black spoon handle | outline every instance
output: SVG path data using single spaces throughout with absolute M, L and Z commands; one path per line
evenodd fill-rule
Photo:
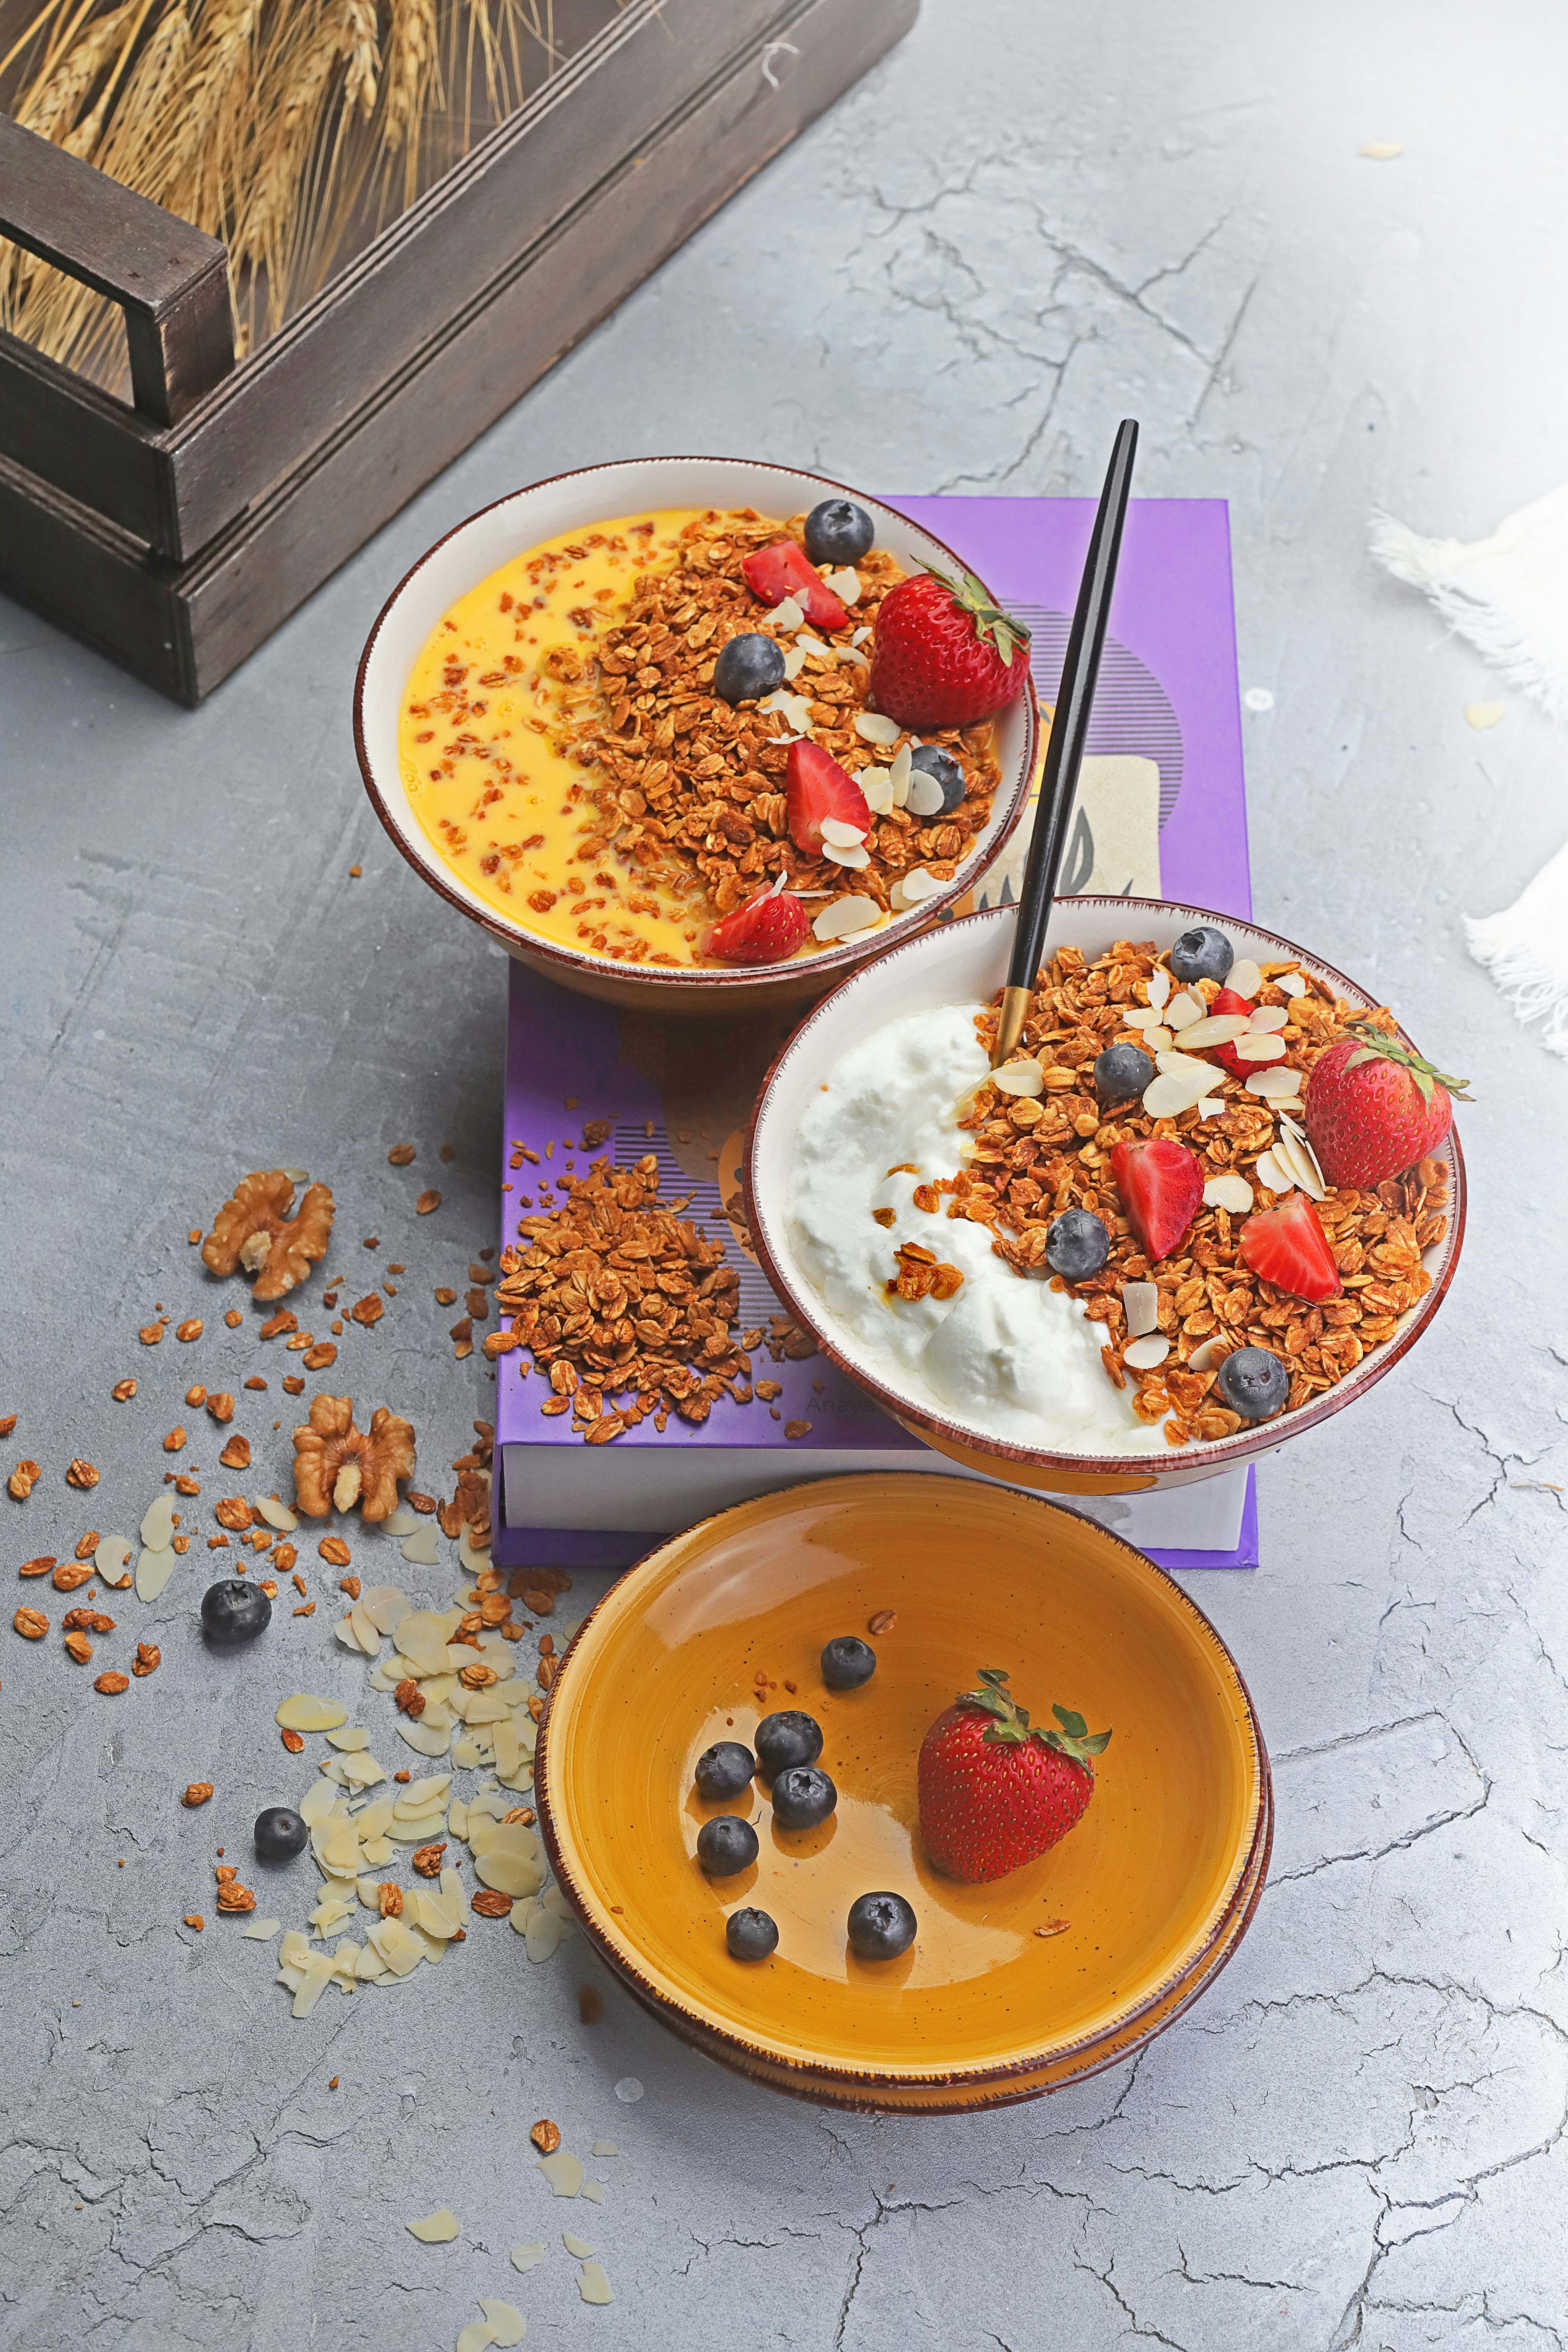
M 1068 824 L 1079 780 L 1116 576 L 1138 437 L 1138 423 L 1129 418 L 1120 424 L 1092 531 L 1068 645 L 1039 792 L 992 1066 L 1010 1059 L 1021 1035 L 1040 961 L 1067 837 Z

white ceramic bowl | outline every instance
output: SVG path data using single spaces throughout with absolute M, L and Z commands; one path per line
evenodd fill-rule
M 1264 1454 L 1353 1403 L 1400 1360 L 1431 1321 L 1454 1275 L 1465 1230 L 1466 1195 L 1462 1153 L 1452 1130 L 1435 1156 L 1447 1161 L 1450 1179 L 1447 1233 L 1423 1258 L 1433 1285 L 1387 1342 L 1370 1350 L 1348 1377 L 1308 1404 L 1226 1439 L 1147 1453 L 1082 1454 L 1034 1451 L 995 1440 L 984 1426 L 942 1419 L 889 1382 L 884 1370 L 852 1352 L 855 1342 L 829 1318 L 819 1295 L 796 1269 L 784 1217 L 797 1124 L 809 1099 L 844 1053 L 879 1025 L 906 1013 L 991 999 L 1005 976 L 1017 910 L 1010 907 L 968 916 L 892 948 L 842 983 L 805 1018 L 775 1061 L 758 1097 L 748 1141 L 744 1180 L 752 1238 L 770 1281 L 796 1320 L 817 1338 L 822 1351 L 911 1433 L 972 1470 L 1043 1492 L 1107 1494 L 1187 1485 Z M 1120 939 L 1152 939 L 1163 948 L 1195 922 L 1215 923 L 1233 940 L 1238 959 L 1295 960 L 1353 1005 L 1377 1003 L 1347 977 L 1289 940 L 1228 916 L 1162 901 L 1087 896 L 1058 900 L 1047 931 L 1047 957 L 1062 945 L 1077 945 L 1091 961 Z
M 929 926 L 945 907 L 970 889 L 1016 826 L 1037 763 L 1039 716 L 1032 685 L 996 721 L 1001 774 L 988 822 L 950 883 L 920 907 L 859 936 L 773 966 L 680 970 L 624 963 L 544 938 L 493 908 L 437 856 L 411 804 L 397 756 L 398 716 L 409 672 L 433 630 L 457 600 L 508 561 L 546 539 L 626 514 L 673 508 L 752 508 L 781 521 L 846 488 L 819 476 L 758 462 L 700 457 L 659 457 L 616 462 L 561 475 L 514 492 L 458 524 L 423 555 L 392 593 L 370 632 L 360 663 L 354 695 L 355 741 L 365 786 L 380 820 L 405 857 L 440 897 L 494 936 L 520 961 L 570 989 L 637 1009 L 721 1016 L 811 999 L 890 944 Z M 962 561 L 923 529 L 858 489 L 847 492 L 871 512 L 878 544 L 910 569 L 950 569 Z

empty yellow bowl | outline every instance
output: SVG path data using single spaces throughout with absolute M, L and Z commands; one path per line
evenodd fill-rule
M 535 1765 L 542 1824 L 557 1876 L 595 1942 L 644 2002 L 699 2046 L 778 2086 L 861 2105 L 971 2105 L 1050 2087 L 1124 2054 L 1183 2007 L 1244 1933 L 1266 1864 L 1269 1821 L 1267 1756 L 1240 1675 L 1212 1626 L 1175 1583 L 1121 1539 L 1058 1506 L 997 1487 L 906 1475 L 832 1479 L 756 1498 L 669 1540 L 617 1583 L 581 1628 L 552 1693 Z M 1055 1850 L 1001 1881 L 968 1886 L 940 1876 L 926 1860 L 918 1828 L 915 1761 L 926 1727 L 983 1665 L 1003 1667 L 1037 1722 L 1058 1701 L 1113 1733 L 1087 1815 Z M 839 1790 L 837 1813 L 813 1832 L 776 1832 L 763 1783 L 730 1805 L 703 1805 L 693 1790 L 695 1759 L 718 1738 L 752 1742 L 763 1714 L 800 1706 L 823 1726 L 822 1764 Z M 914 1946 L 897 1961 L 865 1963 L 847 1950 L 846 1916 L 858 1895 L 883 1888 L 906 1895 L 921 1922 Z M 709 1880 L 694 1857 L 702 1822 L 725 1810 L 745 1814 L 762 1841 L 757 1863 L 734 1877 Z M 818 1662 L 825 1642 L 850 1633 L 871 1640 L 879 1669 L 858 1692 L 828 1692 Z M 727 1915 L 750 1904 L 770 1912 L 781 1929 L 777 1952 L 759 1964 L 732 1960 L 724 1943 Z M 869 1635 L 870 1618 L 890 1609 L 893 1626 Z

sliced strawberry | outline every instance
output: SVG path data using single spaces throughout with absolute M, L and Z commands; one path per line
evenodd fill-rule
M 1243 1061 L 1238 1055 L 1234 1044 L 1224 1044 L 1203 1049 L 1234 1076 L 1243 1078 L 1255 1075 L 1260 1065 Z M 1211 1016 L 1250 1016 L 1254 1008 L 1251 1002 L 1228 987 L 1223 987 L 1208 1009 Z
M 1111 1171 L 1132 1231 L 1142 1249 L 1152 1261 L 1165 1257 L 1177 1247 L 1190 1227 L 1201 1203 L 1205 1180 L 1196 1156 L 1173 1140 L 1157 1138 L 1143 1143 L 1122 1141 L 1110 1153 Z
M 760 965 L 784 961 L 794 955 L 807 935 L 808 919 L 804 902 L 788 893 L 771 889 L 762 892 L 712 926 L 705 948 L 710 955 L 727 963 Z
M 819 857 L 823 845 L 822 824 L 826 820 L 836 819 L 865 835 L 869 833 L 875 819 L 868 803 L 855 780 L 821 747 L 804 738 L 792 742 L 786 761 L 785 785 L 788 826 L 792 839 L 804 854 Z
M 742 560 L 742 572 L 754 594 L 771 609 L 794 595 L 814 625 L 833 630 L 847 626 L 850 615 L 841 600 L 827 588 L 795 541 L 786 539 L 751 553 Z
M 1315 1303 L 1336 1296 L 1342 1288 L 1338 1268 L 1313 1204 L 1304 1193 L 1292 1192 L 1277 1208 L 1252 1215 L 1239 1229 L 1238 1244 L 1243 1260 L 1257 1276 L 1294 1296 Z

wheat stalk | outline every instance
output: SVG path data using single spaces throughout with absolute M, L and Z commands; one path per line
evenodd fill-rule
M 226 243 L 241 352 L 274 331 L 389 215 L 407 206 L 491 122 L 501 121 L 561 65 L 552 0 L 46 0 L 0 60 L 0 100 L 21 122 Z M 126 381 L 123 334 L 117 309 L 86 289 L 0 240 L 0 327 L 119 389 Z

